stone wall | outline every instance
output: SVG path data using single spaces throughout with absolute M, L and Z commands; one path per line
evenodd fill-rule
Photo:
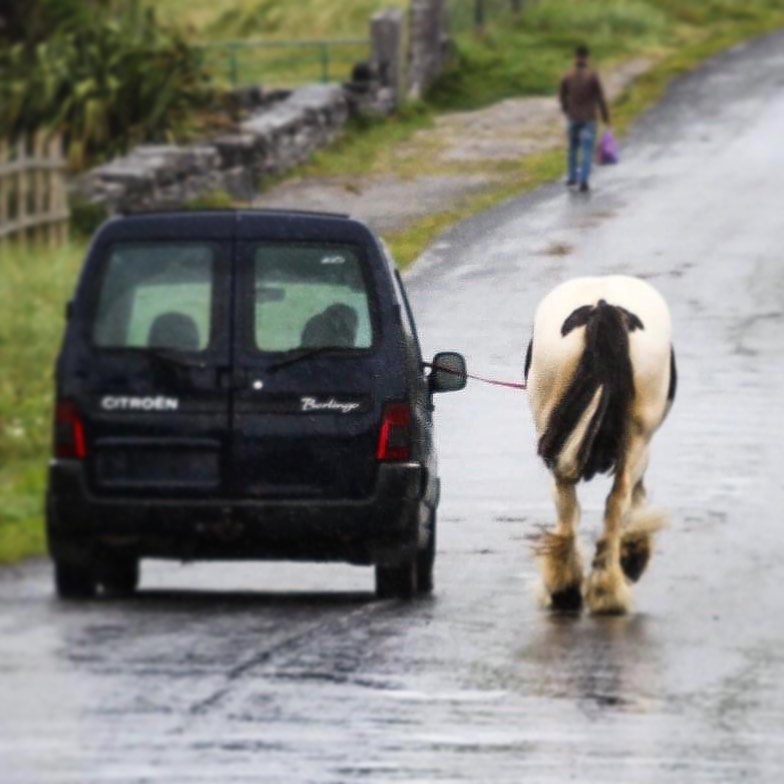
M 349 99 L 341 86 L 315 84 L 301 88 L 269 107 L 260 109 L 240 124 L 237 132 L 216 138 L 205 143 L 181 147 L 173 145 L 147 145 L 136 148 L 129 154 L 90 171 L 73 182 L 72 192 L 82 198 L 105 207 L 108 213 L 180 206 L 214 191 L 226 191 L 235 199 L 250 200 L 265 177 L 280 174 L 307 160 L 313 152 L 334 140 L 349 119 Z
M 440 75 L 445 64 L 448 50 L 446 0 L 412 0 L 406 37 L 406 16 L 398 8 L 378 12 L 370 21 L 371 61 L 355 68 L 356 79 L 346 85 L 311 84 L 289 93 L 265 93 L 257 88 L 246 89 L 234 97 L 247 115 L 234 132 L 190 146 L 144 145 L 77 178 L 71 185 L 71 195 L 103 208 L 109 213 L 178 207 L 216 192 L 225 192 L 238 201 L 251 201 L 267 178 L 280 175 L 309 159 L 314 152 L 335 140 L 352 114 L 383 116 L 395 110 L 407 93 L 420 98 Z

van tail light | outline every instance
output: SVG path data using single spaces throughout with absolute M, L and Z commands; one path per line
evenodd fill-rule
M 411 459 L 412 424 L 411 409 L 409 405 L 397 403 L 388 405 L 384 410 L 376 456 L 378 461 L 407 461 Z
M 74 459 L 84 459 L 87 454 L 84 426 L 83 422 L 75 405 L 68 401 L 61 401 L 56 404 L 55 421 L 54 451 L 56 458 Z

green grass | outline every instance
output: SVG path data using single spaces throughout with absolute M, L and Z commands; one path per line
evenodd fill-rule
M 51 402 L 53 390 L 53 365 L 64 322 L 64 306 L 72 288 L 83 251 L 77 246 L 53 251 L 41 249 L 23 250 L 13 246 L 2 246 L 0 250 L 0 344 L 3 372 L 0 376 L 0 545 L 0 562 L 15 560 L 26 555 L 41 552 L 43 545 L 42 511 L 44 479 L 51 432 Z
M 316 153 L 310 163 L 299 169 L 296 176 L 330 176 L 363 175 L 386 172 L 392 166 L 399 172 L 399 162 L 390 159 L 397 144 L 407 141 L 416 131 L 432 126 L 434 115 L 432 108 L 422 102 L 412 102 L 403 107 L 393 116 L 384 120 L 353 120 L 346 133 L 333 145 Z
M 276 38 L 280 39 L 350 37 L 367 35 L 369 20 L 373 13 L 381 9 L 392 7 L 406 8 L 409 0 L 298 0 L 294 3 L 278 0 L 173 0 L 148 0 L 148 4 L 155 8 L 161 19 L 188 29 L 195 38 L 212 41 L 254 38 Z
M 437 236 L 463 220 L 551 181 L 561 175 L 563 167 L 563 154 L 559 151 L 549 151 L 529 156 L 520 164 L 519 168 L 508 176 L 502 183 L 468 199 L 460 207 L 427 216 L 405 230 L 387 234 L 385 238 L 400 268 L 405 268 L 421 255 Z
M 216 87 L 227 89 L 237 87 L 263 85 L 280 89 L 292 88 L 312 82 L 344 82 L 349 80 L 355 64 L 368 60 L 370 56 L 370 44 L 352 42 L 306 43 L 294 41 L 282 46 L 251 43 L 247 46 L 223 45 L 213 45 L 205 49 L 203 53 L 205 67 L 212 76 Z
M 566 61 L 576 44 L 588 43 L 596 60 L 603 63 L 634 56 L 675 52 L 698 41 L 705 42 L 717 36 L 723 40 L 745 38 L 748 28 L 769 29 L 780 25 L 784 11 L 780 0 L 540 0 L 529 4 L 528 10 L 511 23 L 489 27 L 483 34 L 464 33 L 458 37 L 456 62 L 431 95 L 431 101 L 437 109 L 472 109 L 520 94 L 552 94 L 556 89 Z
M 518 19 L 502 25 L 490 26 L 481 34 L 468 32 L 458 36 L 456 43 L 457 54 L 454 64 L 430 96 L 437 109 L 470 109 L 490 104 L 508 97 L 524 94 L 552 94 L 575 46 L 588 42 L 597 60 L 604 62 L 666 45 L 673 37 L 674 20 L 651 2 L 644 0 L 540 0 L 532 4 Z
M 278 0 L 178 0 L 144 0 L 147 4 L 155 8 L 159 18 L 184 30 L 191 42 L 201 44 L 218 44 L 229 41 L 265 40 L 270 42 L 356 38 L 369 39 L 369 19 L 377 10 L 392 7 L 406 8 L 410 0 L 299 0 L 295 3 Z M 222 46 L 205 49 L 205 62 L 217 85 L 228 88 L 235 74 L 238 85 L 262 84 L 275 87 L 291 87 L 311 81 L 320 81 L 324 70 L 322 50 L 311 46 L 296 46 L 283 48 L 242 47 L 232 53 Z M 328 53 L 329 63 L 327 71 L 330 80 L 347 81 L 354 63 L 369 59 L 368 45 L 330 45 Z
M 604 62 L 648 51 L 658 52 L 680 47 L 686 39 L 725 24 L 744 24 L 781 15 L 781 0 L 527 0 L 525 12 L 517 19 L 501 9 L 508 9 L 507 0 L 488 0 L 488 28 L 481 34 L 473 33 L 467 21 L 472 17 L 473 0 L 448 0 L 457 34 L 455 63 L 429 99 L 435 110 L 476 108 L 514 95 L 551 93 L 563 69 L 564 61 L 576 43 L 589 42 L 597 58 Z M 253 39 L 284 40 L 367 37 L 369 17 L 378 9 L 394 6 L 406 9 L 411 0 L 302 0 L 285 3 L 280 0 L 229 0 L 219 3 L 208 0 L 146 0 L 163 19 L 184 28 L 193 42 L 208 43 Z M 289 86 L 322 78 L 321 52 L 311 48 L 280 49 L 241 49 L 235 54 L 238 84 L 262 83 L 275 86 Z M 353 63 L 369 56 L 366 47 L 331 48 L 330 79 L 346 79 Z M 219 85 L 227 86 L 232 70 L 229 53 L 225 49 L 207 50 L 207 65 Z

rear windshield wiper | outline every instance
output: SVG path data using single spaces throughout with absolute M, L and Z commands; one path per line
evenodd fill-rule
M 294 349 L 287 353 L 292 354 L 287 358 L 272 364 L 268 368 L 268 372 L 275 372 L 280 369 L 319 355 L 324 353 L 336 351 L 345 351 L 347 346 L 332 346 L 328 345 L 305 349 Z

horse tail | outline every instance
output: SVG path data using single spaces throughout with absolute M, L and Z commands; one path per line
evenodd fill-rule
M 615 470 L 625 449 L 631 408 L 635 393 L 632 364 L 629 349 L 629 332 L 644 327 L 638 317 L 622 308 L 600 300 L 597 305 L 578 308 L 564 322 L 561 332 L 564 337 L 576 327 L 585 326 L 583 352 L 569 385 L 550 415 L 547 427 L 540 440 L 538 450 L 546 465 L 564 478 L 574 480 L 589 480 L 597 474 Z

